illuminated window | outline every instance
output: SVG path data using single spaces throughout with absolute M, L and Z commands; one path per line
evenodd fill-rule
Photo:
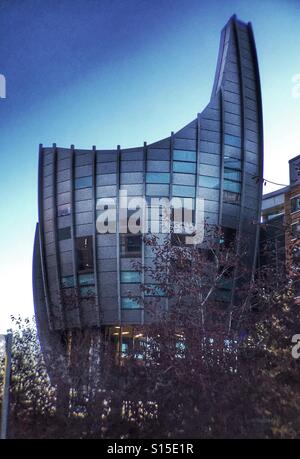
M 141 273 L 136 271 L 121 271 L 121 283 L 140 283 L 141 281 Z
M 145 292 L 145 296 L 157 296 L 162 297 L 166 295 L 164 290 L 158 286 L 154 284 L 148 284 L 144 286 L 147 288 L 148 288 Z
M 140 305 L 137 300 L 136 300 L 132 298 L 124 297 L 125 298 L 121 298 L 121 305 L 122 309 L 140 309 Z
M 62 276 L 61 282 L 62 288 L 70 288 L 74 287 L 74 276 L 64 276 L 63 278 Z
M 94 278 L 94 274 L 92 273 L 88 273 L 86 274 L 80 274 L 78 277 L 78 281 L 80 286 L 93 285 L 94 285 L 95 281 Z
M 95 287 L 93 286 L 85 286 L 80 288 L 80 297 L 83 298 L 93 298 L 95 295 Z

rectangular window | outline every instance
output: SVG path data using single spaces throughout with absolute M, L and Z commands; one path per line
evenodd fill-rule
M 70 204 L 62 204 L 57 207 L 57 213 L 58 217 L 62 216 L 66 216 L 70 214 L 71 212 L 71 208 Z
M 230 180 L 236 181 L 240 181 L 241 179 L 241 172 L 237 170 L 229 168 L 224 168 L 224 178 Z
M 207 188 L 218 189 L 220 185 L 220 183 L 219 178 L 206 176 L 199 175 L 199 186 L 205 187 Z
M 191 174 L 178 173 L 174 173 L 173 176 L 173 184 L 186 185 L 191 186 L 195 186 L 196 176 Z
M 224 244 L 225 247 L 230 247 L 235 242 L 236 238 L 236 229 L 231 228 L 227 227 L 222 227 L 222 235 L 220 238 L 220 244 Z
M 184 173 L 195 174 L 196 172 L 196 165 L 195 163 L 187 162 L 180 162 L 174 161 L 173 164 L 173 172 L 179 172 Z
M 142 235 L 124 234 L 120 234 L 120 246 L 121 256 L 124 257 L 140 257 L 142 253 Z
M 75 178 L 75 189 L 80 189 L 85 188 L 92 187 L 92 176 L 88 176 L 84 177 L 81 177 Z
M 224 137 L 224 143 L 227 145 L 238 147 L 241 147 L 241 141 L 240 137 L 234 136 L 235 135 L 225 134 Z
M 300 196 L 298 196 L 296 197 L 291 199 L 291 212 L 295 212 L 300 210 Z
M 158 173 L 152 172 L 148 172 L 146 175 L 146 182 L 149 183 L 169 183 L 170 179 L 170 174 L 161 172 L 162 173 L 156 172 Z
M 165 296 L 165 291 L 161 288 L 158 286 L 154 284 L 149 284 L 144 286 L 149 288 L 150 289 L 145 291 L 145 296 L 157 296 L 161 297 Z
M 184 197 L 191 197 L 191 198 L 195 197 L 195 187 L 179 185 L 173 185 L 172 190 L 173 188 L 173 196 Z
M 89 273 L 85 274 L 81 274 L 78 276 L 79 286 L 95 285 L 94 284 L 95 282 L 94 278 L 94 274 L 92 273 Z
M 80 294 L 81 298 L 93 298 L 95 295 L 95 287 L 93 286 L 85 286 L 80 288 Z
M 225 179 L 224 182 L 224 190 L 229 191 L 235 192 L 236 193 L 240 193 L 241 191 L 241 184 L 239 182 L 235 182 L 228 180 Z
M 126 298 L 121 298 L 121 305 L 122 309 L 140 309 L 140 305 L 137 300 L 136 300 L 132 298 L 128 298 L 124 297 Z
M 236 169 L 240 170 L 241 168 L 241 161 L 234 158 L 228 157 L 230 156 L 225 156 L 224 159 L 224 166 L 227 168 Z
M 58 231 L 58 240 L 63 240 L 70 239 L 71 237 L 71 227 L 67 227 L 63 228 L 59 228 Z
M 62 276 L 61 282 L 62 288 L 70 288 L 74 287 L 74 276 L 64 276 L 63 278 Z
M 223 201 L 226 203 L 235 204 L 239 204 L 240 202 L 240 194 L 238 193 L 233 192 L 224 190 L 223 195 Z
M 196 153 L 195 151 L 181 150 L 173 150 L 173 160 L 176 161 L 183 161 L 196 162 Z
M 78 237 L 75 242 L 76 246 L 77 264 L 77 269 L 79 273 L 88 273 L 93 271 L 93 255 L 92 236 L 87 236 L 85 237 Z
M 293 238 L 300 238 L 300 223 L 298 222 L 299 223 L 295 223 L 291 225 L 291 233 Z
M 141 273 L 136 271 L 121 271 L 121 283 L 140 283 L 141 281 Z

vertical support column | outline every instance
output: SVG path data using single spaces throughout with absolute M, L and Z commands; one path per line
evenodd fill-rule
M 74 145 L 70 145 L 71 153 L 71 162 L 70 173 L 71 191 L 70 196 L 71 218 L 71 226 L 72 248 L 72 256 L 73 272 L 75 292 L 76 292 L 75 297 L 76 306 L 78 314 L 78 324 L 80 328 L 82 324 L 80 313 L 79 296 L 78 279 L 77 264 L 77 260 L 75 240 L 76 235 L 75 232 L 75 179 L 74 181 L 75 173 L 75 149 Z
M 41 266 L 43 283 L 45 295 L 45 302 L 48 320 L 49 330 L 53 330 L 53 326 L 52 315 L 49 302 L 50 295 L 48 279 L 46 265 L 45 246 L 44 237 L 44 192 L 43 188 L 44 184 L 43 169 L 44 164 L 43 161 L 43 147 L 41 143 L 39 146 L 39 152 L 38 175 L 38 208 L 39 230 L 39 240 L 41 259 Z
M 220 92 L 220 146 L 220 182 L 219 205 L 219 214 L 218 225 L 221 226 L 222 224 L 223 202 L 223 198 L 224 174 L 224 125 L 225 116 L 224 111 L 223 94 L 223 90 L 221 87 Z
M 116 233 L 117 255 L 117 287 L 118 309 L 118 324 L 121 325 L 121 294 L 120 271 L 120 234 L 119 229 L 120 231 L 119 218 L 119 203 L 120 181 L 120 176 L 121 154 L 121 148 L 119 144 L 117 147 L 117 159 L 116 157 L 117 165 L 117 185 L 116 208 Z
M 259 177 L 260 179 L 259 196 L 258 213 L 257 211 L 258 218 L 256 230 L 255 247 L 255 255 L 253 259 L 252 274 L 253 277 L 256 266 L 257 255 L 259 252 L 259 237 L 260 229 L 259 220 L 261 213 L 262 202 L 263 186 L 263 153 L 264 149 L 263 128 L 262 98 L 261 91 L 260 78 L 257 55 L 254 36 L 252 27 L 252 23 L 248 23 L 248 28 L 250 41 L 250 45 L 253 56 L 256 86 L 257 107 L 258 117 L 258 127 L 259 155 Z
M 245 197 L 245 151 L 246 147 L 245 142 L 245 114 L 244 91 L 244 83 L 243 72 L 240 47 L 236 22 L 236 17 L 234 17 L 233 22 L 233 28 L 235 40 L 237 48 L 237 57 L 239 73 L 240 91 L 241 115 L 241 157 L 242 171 L 241 194 L 238 230 L 237 234 L 236 247 L 236 253 L 239 254 L 241 247 L 241 237 L 243 221 L 243 212 Z M 239 268 L 238 263 L 234 270 L 234 274 L 232 291 L 230 308 L 232 307 L 234 302 L 236 283 L 237 278 L 239 274 Z
M 148 143 L 144 142 L 143 149 L 143 199 L 146 200 L 146 175 L 147 155 L 147 144 Z M 142 272 L 141 281 L 144 286 L 145 282 L 145 274 L 144 270 L 145 264 L 145 244 L 144 239 L 145 235 L 146 234 L 142 233 L 142 268 L 143 266 Z M 141 324 L 144 325 L 145 319 L 144 302 L 145 296 L 144 291 L 143 289 L 142 294 L 143 307 L 141 311 Z M 147 223 L 148 225 L 149 210 L 147 205 L 147 215 L 143 214 L 144 218 L 147 217 Z
M 98 314 L 97 320 L 97 324 L 99 327 L 101 322 L 100 319 L 100 307 L 99 302 L 98 279 L 97 256 L 97 243 L 96 220 L 96 146 L 91 147 L 93 151 L 92 162 L 92 185 L 93 193 L 92 197 L 93 219 L 93 257 L 94 271 L 95 293 L 95 304 Z
M 53 147 L 54 152 L 53 165 L 52 183 L 53 189 L 52 201 L 53 215 L 53 223 L 54 241 L 55 249 L 56 271 L 57 287 L 58 291 L 57 293 L 58 303 L 57 305 L 59 309 L 61 323 L 59 327 L 65 329 L 66 323 L 64 311 L 62 303 L 61 278 L 60 260 L 59 251 L 58 241 L 57 220 L 57 148 L 54 142 Z

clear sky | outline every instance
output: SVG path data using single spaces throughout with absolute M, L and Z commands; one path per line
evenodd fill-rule
M 292 78 L 300 77 L 300 0 L 49 0 L 0 0 L 0 73 L 6 77 L 7 99 L 0 99 L 0 120 L 1 124 L 0 147 L 0 208 L 1 212 L 0 235 L 0 333 L 8 327 L 10 314 L 32 315 L 33 309 L 31 279 L 32 249 L 37 213 L 37 164 L 39 143 L 49 146 L 54 142 L 65 147 L 74 144 L 79 148 L 113 148 L 118 144 L 125 147 L 141 145 L 143 141 L 151 142 L 167 136 L 193 119 L 209 101 L 218 53 L 220 30 L 234 12 L 242 20 L 252 22 L 257 46 L 261 77 L 264 115 L 265 155 L 265 178 L 284 184 L 288 184 L 288 159 L 300 153 L 300 94 L 293 90 Z M 268 186 L 265 191 L 273 191 L 274 187 Z

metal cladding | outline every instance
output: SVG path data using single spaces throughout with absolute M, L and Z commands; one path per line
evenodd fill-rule
M 261 93 L 257 57 L 251 24 L 242 23 L 234 15 L 222 30 L 216 75 L 209 105 L 192 122 L 171 136 L 151 144 L 135 148 L 123 149 L 118 146 L 115 150 L 82 150 L 74 148 L 46 147 L 40 146 L 39 159 L 39 222 L 36 233 L 33 266 L 33 284 L 35 309 L 41 340 L 51 347 L 51 333 L 79 328 L 98 327 L 111 324 L 143 324 L 150 320 L 143 308 L 134 307 L 126 292 L 130 289 L 134 296 L 139 284 L 126 280 L 132 268 L 132 259 L 129 248 L 127 253 L 119 230 L 114 234 L 98 234 L 96 228 L 97 210 L 96 201 L 103 197 L 117 197 L 120 190 L 126 189 L 129 196 L 153 196 L 162 197 L 187 196 L 204 198 L 205 216 L 209 224 L 218 225 L 236 232 L 238 251 L 241 247 L 242 241 L 246 239 L 251 249 L 248 262 L 254 268 L 258 246 L 258 225 L 261 205 L 262 181 L 252 177 L 262 178 L 263 158 L 263 131 Z M 142 244 L 139 257 L 142 262 L 151 262 L 151 251 Z M 82 294 L 68 300 L 67 295 L 68 289 L 81 290 Z M 85 294 L 89 286 L 93 293 L 92 299 Z M 233 302 L 234 284 L 228 294 Z M 162 297 L 160 301 L 163 306 L 167 300 Z

